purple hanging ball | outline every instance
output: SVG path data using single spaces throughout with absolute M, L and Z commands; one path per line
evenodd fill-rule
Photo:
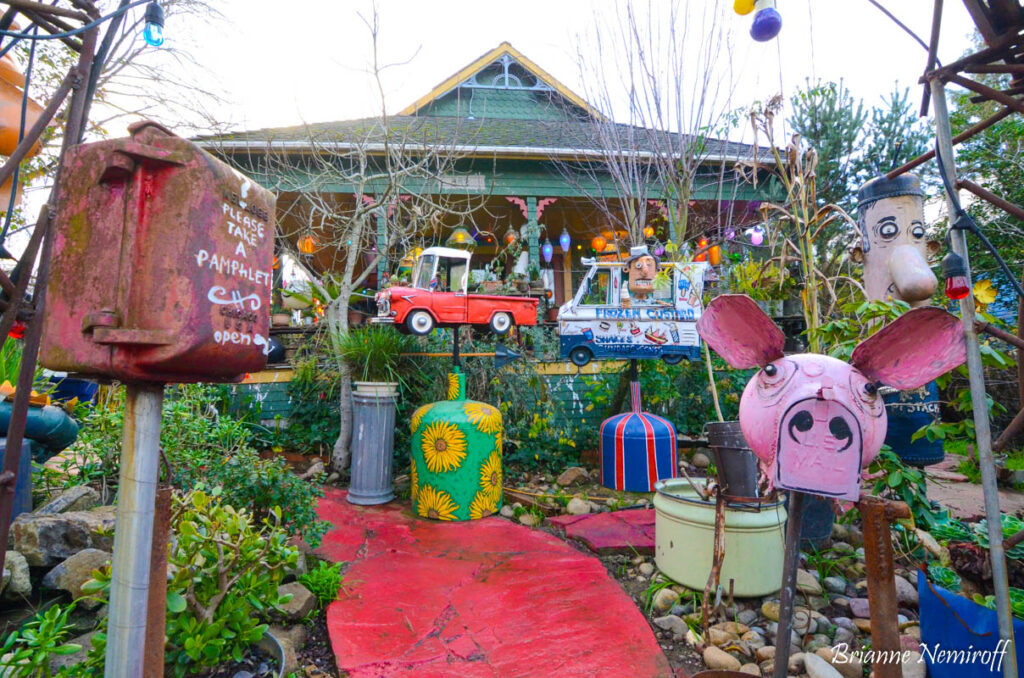
M 751 25 L 750 34 L 755 41 L 763 42 L 768 41 L 776 37 L 780 32 L 782 25 L 782 18 L 779 12 L 773 7 L 768 7 L 758 11 L 755 16 Z

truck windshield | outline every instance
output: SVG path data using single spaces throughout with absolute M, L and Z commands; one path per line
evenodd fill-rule
M 610 274 L 608 269 L 598 269 L 595 274 L 586 281 L 586 288 L 580 303 L 583 305 L 606 305 L 613 302 L 609 301 L 610 278 Z
M 417 266 L 414 287 L 425 290 L 430 289 L 430 283 L 434 276 L 435 259 L 434 255 L 422 255 L 419 260 Z

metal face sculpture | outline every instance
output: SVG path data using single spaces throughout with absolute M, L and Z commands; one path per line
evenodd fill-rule
M 917 388 L 965 361 L 964 337 L 958 319 L 940 308 L 930 307 L 911 310 L 856 347 L 850 364 L 819 354 L 783 355 L 784 335 L 748 296 L 723 294 L 712 301 L 697 325 L 700 336 L 734 368 L 762 368 L 745 387 L 740 404 L 740 424 L 746 439 L 774 487 L 853 500 L 859 498 L 860 470 L 875 458 L 885 438 L 887 422 L 884 404 L 878 393 L 879 383 L 902 389 Z
M 854 261 L 863 261 L 865 290 L 868 300 L 900 299 L 914 306 L 925 305 L 937 289 L 937 280 L 927 263 L 928 256 L 938 254 L 939 242 L 927 238 L 923 218 L 923 197 L 919 178 L 905 174 L 891 180 L 881 177 L 873 179 L 862 186 L 858 193 L 859 229 L 861 233 L 861 245 L 850 250 Z

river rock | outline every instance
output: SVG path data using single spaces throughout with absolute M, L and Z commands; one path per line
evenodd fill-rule
M 541 520 L 536 514 L 528 512 L 521 514 L 518 519 L 519 523 L 523 525 L 528 527 L 532 527 L 536 526 L 540 524 Z
M 813 633 L 816 628 L 816 623 L 811 616 L 809 611 L 805 609 L 794 609 L 792 629 L 800 635 Z
M 853 622 L 856 627 L 860 632 L 865 633 L 871 633 L 871 623 L 869 619 L 854 618 Z
M 773 660 L 776 652 L 776 646 L 767 645 L 759 648 L 755 651 L 755 657 L 759 663 Z
M 707 640 L 712 644 L 719 647 L 724 646 L 739 640 L 739 638 L 736 634 L 717 628 L 710 628 L 708 631 Z
M 823 592 L 821 584 L 811 573 L 803 569 L 798 569 L 796 581 L 796 586 L 799 591 L 805 594 L 813 596 L 820 596 Z
M 870 611 L 869 600 L 866 598 L 851 598 L 849 601 L 849 605 L 850 613 L 855 617 L 866 618 L 870 618 Z
M 291 625 L 286 627 L 281 625 L 269 625 L 268 632 L 279 640 L 286 639 L 290 642 L 294 648 L 299 649 L 303 647 L 308 636 L 308 630 L 306 626 L 300 623 Z
M 5 574 L 9 572 L 9 580 L 3 591 L 2 597 L 6 600 L 22 600 L 31 596 L 32 586 L 30 577 L 29 564 L 23 554 L 16 551 L 7 550 L 5 558 Z
M 788 672 L 794 674 L 800 674 L 804 672 L 805 668 L 805 654 L 802 652 L 796 652 L 791 654 L 788 664 Z
M 656 611 L 662 613 L 671 610 L 678 600 L 679 596 L 676 592 L 669 588 L 663 588 L 656 593 L 651 607 Z
M 582 515 L 589 514 L 591 510 L 589 502 L 580 498 L 575 497 L 570 499 L 566 507 L 566 511 L 571 515 Z
M 754 663 L 748 663 L 742 665 L 739 670 L 742 673 L 755 676 L 761 676 L 761 671 L 758 665 Z
M 68 655 L 64 655 L 50 654 L 50 669 L 53 675 L 58 675 L 59 670 L 65 668 L 70 668 L 86 660 L 88 652 L 91 648 L 93 636 L 100 630 L 94 630 L 69 640 L 68 643 L 79 645 L 80 649 L 76 652 Z
M 827 662 L 841 674 L 846 678 L 863 678 L 863 663 L 853 655 L 839 651 L 833 648 L 823 648 L 816 651 L 816 654 Z
M 843 628 L 847 629 L 855 632 L 856 628 L 851 618 L 845 617 L 839 616 L 841 617 L 835 617 L 832 619 L 832 623 L 839 628 Z
M 855 639 L 855 635 L 853 631 L 849 629 L 841 627 L 836 627 L 833 639 L 835 645 L 845 644 L 847 646 L 852 646 Z
M 810 678 L 843 678 L 843 675 L 834 667 L 823 658 L 815 654 L 807 653 L 804 657 L 805 670 Z
M 915 586 L 905 579 L 897 575 L 894 578 L 897 599 L 899 603 L 913 607 L 918 607 L 918 592 Z
M 681 637 L 684 636 L 689 628 L 682 618 L 675 615 L 669 614 L 652 620 L 657 627 L 670 632 L 675 636 Z
M 837 594 L 841 594 L 845 593 L 846 587 L 846 581 L 841 577 L 835 576 L 825 577 L 822 583 L 825 589 L 831 593 Z
M 746 609 L 738 612 L 736 616 L 736 621 L 749 626 L 756 622 L 758 614 L 755 610 Z
M 280 606 L 281 613 L 288 621 L 299 621 L 306 617 L 316 606 L 317 599 L 305 586 L 298 582 L 291 582 L 278 587 L 279 595 L 291 594 L 292 598 L 289 602 Z
M 920 653 L 915 651 L 910 651 L 902 662 L 903 678 L 926 678 L 926 663 L 924 662 Z
M 500 515 L 506 518 L 514 518 L 514 509 L 510 505 L 504 504 L 500 510 Z
M 691 463 L 695 468 L 702 469 L 708 468 L 710 464 L 710 459 L 708 455 L 702 452 L 695 452 L 691 459 Z
M 568 468 L 560 474 L 556 480 L 557 484 L 563 487 L 567 487 L 576 484 L 584 483 L 589 480 L 589 476 L 588 472 L 585 468 L 576 466 Z
M 767 619 L 778 623 L 779 615 L 779 602 L 775 601 L 765 601 L 761 607 L 761 615 Z
M 110 552 L 113 547 L 113 535 L 115 524 L 115 507 L 104 506 L 88 511 L 79 511 L 56 514 L 21 514 L 12 524 L 15 549 L 24 555 L 29 565 L 39 567 L 53 566 L 86 548 L 93 548 Z
M 97 549 L 89 549 L 82 550 L 50 570 L 44 577 L 42 583 L 47 588 L 67 591 L 74 600 L 83 595 L 81 588 L 84 583 L 92 579 L 92 572 L 103 567 L 111 562 L 111 553 Z M 86 609 L 92 609 L 99 605 L 101 601 L 91 598 L 86 598 L 81 600 L 79 604 Z
M 727 621 L 714 624 L 709 628 L 718 629 L 733 634 L 738 638 L 744 634 L 750 631 L 749 627 L 744 624 L 736 622 L 729 622 Z
M 742 665 L 739 660 L 713 645 L 709 645 L 703 652 L 703 659 L 705 664 L 709 669 L 716 670 L 738 671 Z
M 100 501 L 99 492 L 87 485 L 77 485 L 63 491 L 55 498 L 33 512 L 38 515 L 50 515 L 68 512 L 87 511 L 99 505 Z
M 921 642 L 910 635 L 899 635 L 901 649 L 916 652 L 921 650 Z

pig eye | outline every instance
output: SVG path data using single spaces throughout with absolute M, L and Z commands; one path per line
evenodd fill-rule
M 864 385 L 864 391 L 868 396 L 873 397 L 877 395 L 878 389 L 877 385 L 873 383 L 869 382 Z
M 914 238 L 919 239 L 925 237 L 925 230 L 923 226 L 918 224 L 913 227 L 911 232 Z
M 766 376 L 772 377 L 777 374 L 777 369 L 775 365 L 769 364 L 764 367 L 764 372 Z

